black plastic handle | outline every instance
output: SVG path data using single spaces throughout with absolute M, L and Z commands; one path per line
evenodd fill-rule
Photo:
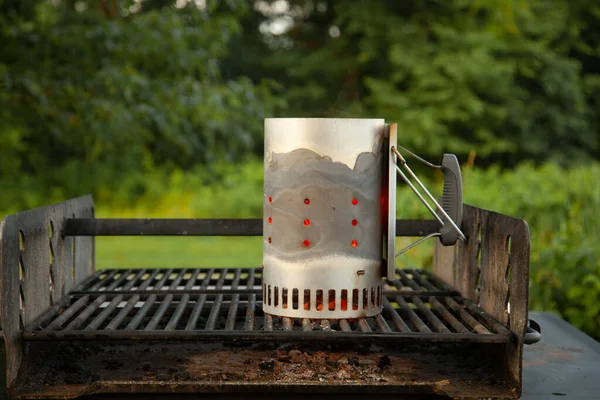
M 444 184 L 442 200 L 441 204 L 444 210 L 448 215 L 456 224 L 459 228 L 461 227 L 463 208 L 463 193 L 461 169 L 457 157 L 453 154 L 444 154 L 441 161 L 441 169 L 444 174 Z M 455 244 L 458 239 L 458 232 L 447 222 L 440 231 L 440 242 L 445 246 L 450 246 Z
M 541 331 L 541 327 L 535 320 L 529 319 L 528 322 L 527 332 L 524 336 L 524 344 L 529 345 L 537 343 L 540 341 L 542 336 Z

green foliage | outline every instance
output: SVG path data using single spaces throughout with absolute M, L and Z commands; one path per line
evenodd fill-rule
M 221 73 L 221 61 L 228 53 L 228 42 L 240 32 L 237 11 L 225 9 L 215 13 L 209 6 L 203 10 L 190 6 L 180 9 L 169 7 L 142 12 L 125 18 L 120 15 L 105 15 L 99 5 L 106 2 L 76 2 L 75 8 L 41 1 L 31 7 L 32 16 L 0 15 L 0 41 L 3 47 L 0 57 L 0 180 L 3 186 L 25 190 L 2 194 L 0 209 L 7 209 L 13 204 L 31 205 L 22 192 L 30 188 L 41 198 L 71 196 L 104 185 L 117 186 L 122 171 L 135 172 L 152 171 L 157 168 L 185 168 L 224 159 L 234 161 L 262 145 L 262 120 L 280 102 L 272 94 L 273 82 L 265 81 L 255 83 L 244 77 L 224 79 Z
M 474 150 L 488 162 L 500 160 L 507 166 L 525 158 L 539 161 L 553 158 L 565 163 L 599 156 L 597 91 L 600 74 L 597 66 L 600 47 L 597 35 L 589 35 L 600 22 L 598 7 L 593 1 L 564 2 L 532 1 L 488 1 L 470 0 L 391 2 L 351 0 L 315 2 L 316 7 L 310 7 L 306 1 L 293 1 L 291 8 L 278 17 L 293 18 L 295 23 L 285 34 L 269 36 L 264 45 L 277 48 L 268 57 L 267 71 L 283 80 L 289 105 L 287 114 L 314 116 L 376 116 L 399 122 L 400 141 L 420 154 L 437 157 L 442 151 L 451 151 L 463 156 Z

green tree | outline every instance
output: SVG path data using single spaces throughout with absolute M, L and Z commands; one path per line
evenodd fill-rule
M 222 160 L 236 161 L 252 150 L 255 143 L 262 143 L 262 120 L 279 102 L 271 93 L 271 84 L 264 80 L 254 82 L 242 76 L 223 78 L 221 70 L 230 40 L 240 33 L 239 14 L 249 11 L 244 1 L 210 3 L 201 8 L 191 1 L 181 8 L 172 7 L 175 2 L 93 1 L 31 2 L 25 7 L 18 3 L 4 0 L 1 4 L 0 41 L 3 45 L 0 60 L 0 161 L 2 185 L 25 188 L 30 183 L 42 199 L 55 189 L 68 197 L 104 186 L 114 188 L 124 171 L 131 173 L 149 171 L 155 168 L 188 168 L 196 164 Z M 29 206 L 33 203 L 22 198 L 24 190 L 2 190 L 2 204 L 20 203 Z
M 552 158 L 565 162 L 598 156 L 599 144 L 597 130 L 597 75 L 591 74 L 589 64 L 598 65 L 596 41 L 585 54 L 592 58 L 583 64 L 584 56 L 573 53 L 597 23 L 597 12 L 593 2 L 537 1 L 418 0 L 412 2 L 351 0 L 347 1 L 288 1 L 289 7 L 275 7 L 277 2 L 261 2 L 273 5 L 262 13 L 262 24 L 275 24 L 291 20 L 290 28 L 284 34 L 268 33 L 263 41 L 264 69 L 283 85 L 289 105 L 285 115 L 326 116 L 376 116 L 398 121 L 401 141 L 420 153 L 433 157 L 447 150 L 464 155 L 474 149 L 487 163 L 499 161 L 508 166 L 524 159 L 542 160 Z M 576 32 L 572 26 L 573 20 L 579 22 Z

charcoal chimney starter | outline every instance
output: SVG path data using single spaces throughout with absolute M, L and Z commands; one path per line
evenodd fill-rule
M 265 120 L 264 201 L 264 232 L 263 309 L 265 313 L 281 316 L 300 318 L 356 318 L 378 315 L 382 308 L 382 278 L 385 274 L 383 263 L 383 231 L 387 221 L 385 158 L 387 148 L 385 139 L 386 125 L 383 119 L 272 118 Z

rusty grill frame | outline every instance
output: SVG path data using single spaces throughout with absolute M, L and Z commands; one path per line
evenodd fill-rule
M 1 321 L 7 359 L 7 385 L 10 394 L 16 397 L 32 396 L 41 398 L 70 397 L 84 393 L 109 392 L 166 392 L 264 390 L 330 392 L 362 389 L 381 392 L 432 393 L 466 398 L 473 397 L 518 398 L 521 392 L 522 354 L 527 326 L 529 255 L 529 231 L 525 221 L 465 205 L 462 227 L 469 240 L 450 247 L 435 244 L 432 270 L 396 270 L 398 280 L 384 284 L 384 311 L 381 316 L 350 321 L 308 320 L 274 317 L 262 313 L 261 269 L 222 269 L 126 270 L 94 271 L 94 235 L 212 235 L 261 236 L 260 220 L 102 220 L 93 218 L 94 207 L 91 195 L 58 204 L 5 217 L 0 226 L 0 257 Z M 39 377 L 53 373 L 40 367 L 38 357 L 56 358 L 55 349 L 75 343 L 84 346 L 105 346 L 110 350 L 125 342 L 132 352 L 140 346 L 177 346 L 180 341 L 209 354 L 215 346 L 255 346 L 290 343 L 296 346 L 329 346 L 329 350 L 342 346 L 381 346 L 392 357 L 406 357 L 416 364 L 427 358 L 450 363 L 457 357 L 445 359 L 438 346 L 452 350 L 457 346 L 466 346 L 460 355 L 475 348 L 485 356 L 489 366 L 467 370 L 461 381 L 451 373 L 425 371 L 422 375 L 434 374 L 424 382 L 401 381 L 399 376 L 388 376 L 381 382 L 320 383 L 300 380 L 285 382 L 267 379 L 262 386 L 239 379 L 235 382 L 193 380 L 174 384 L 173 380 L 158 376 L 154 380 L 130 383 L 91 374 L 88 380 L 59 390 Z M 430 220 L 397 221 L 397 235 L 418 236 L 435 226 Z M 266 356 L 258 350 L 248 350 L 247 362 L 260 365 Z

